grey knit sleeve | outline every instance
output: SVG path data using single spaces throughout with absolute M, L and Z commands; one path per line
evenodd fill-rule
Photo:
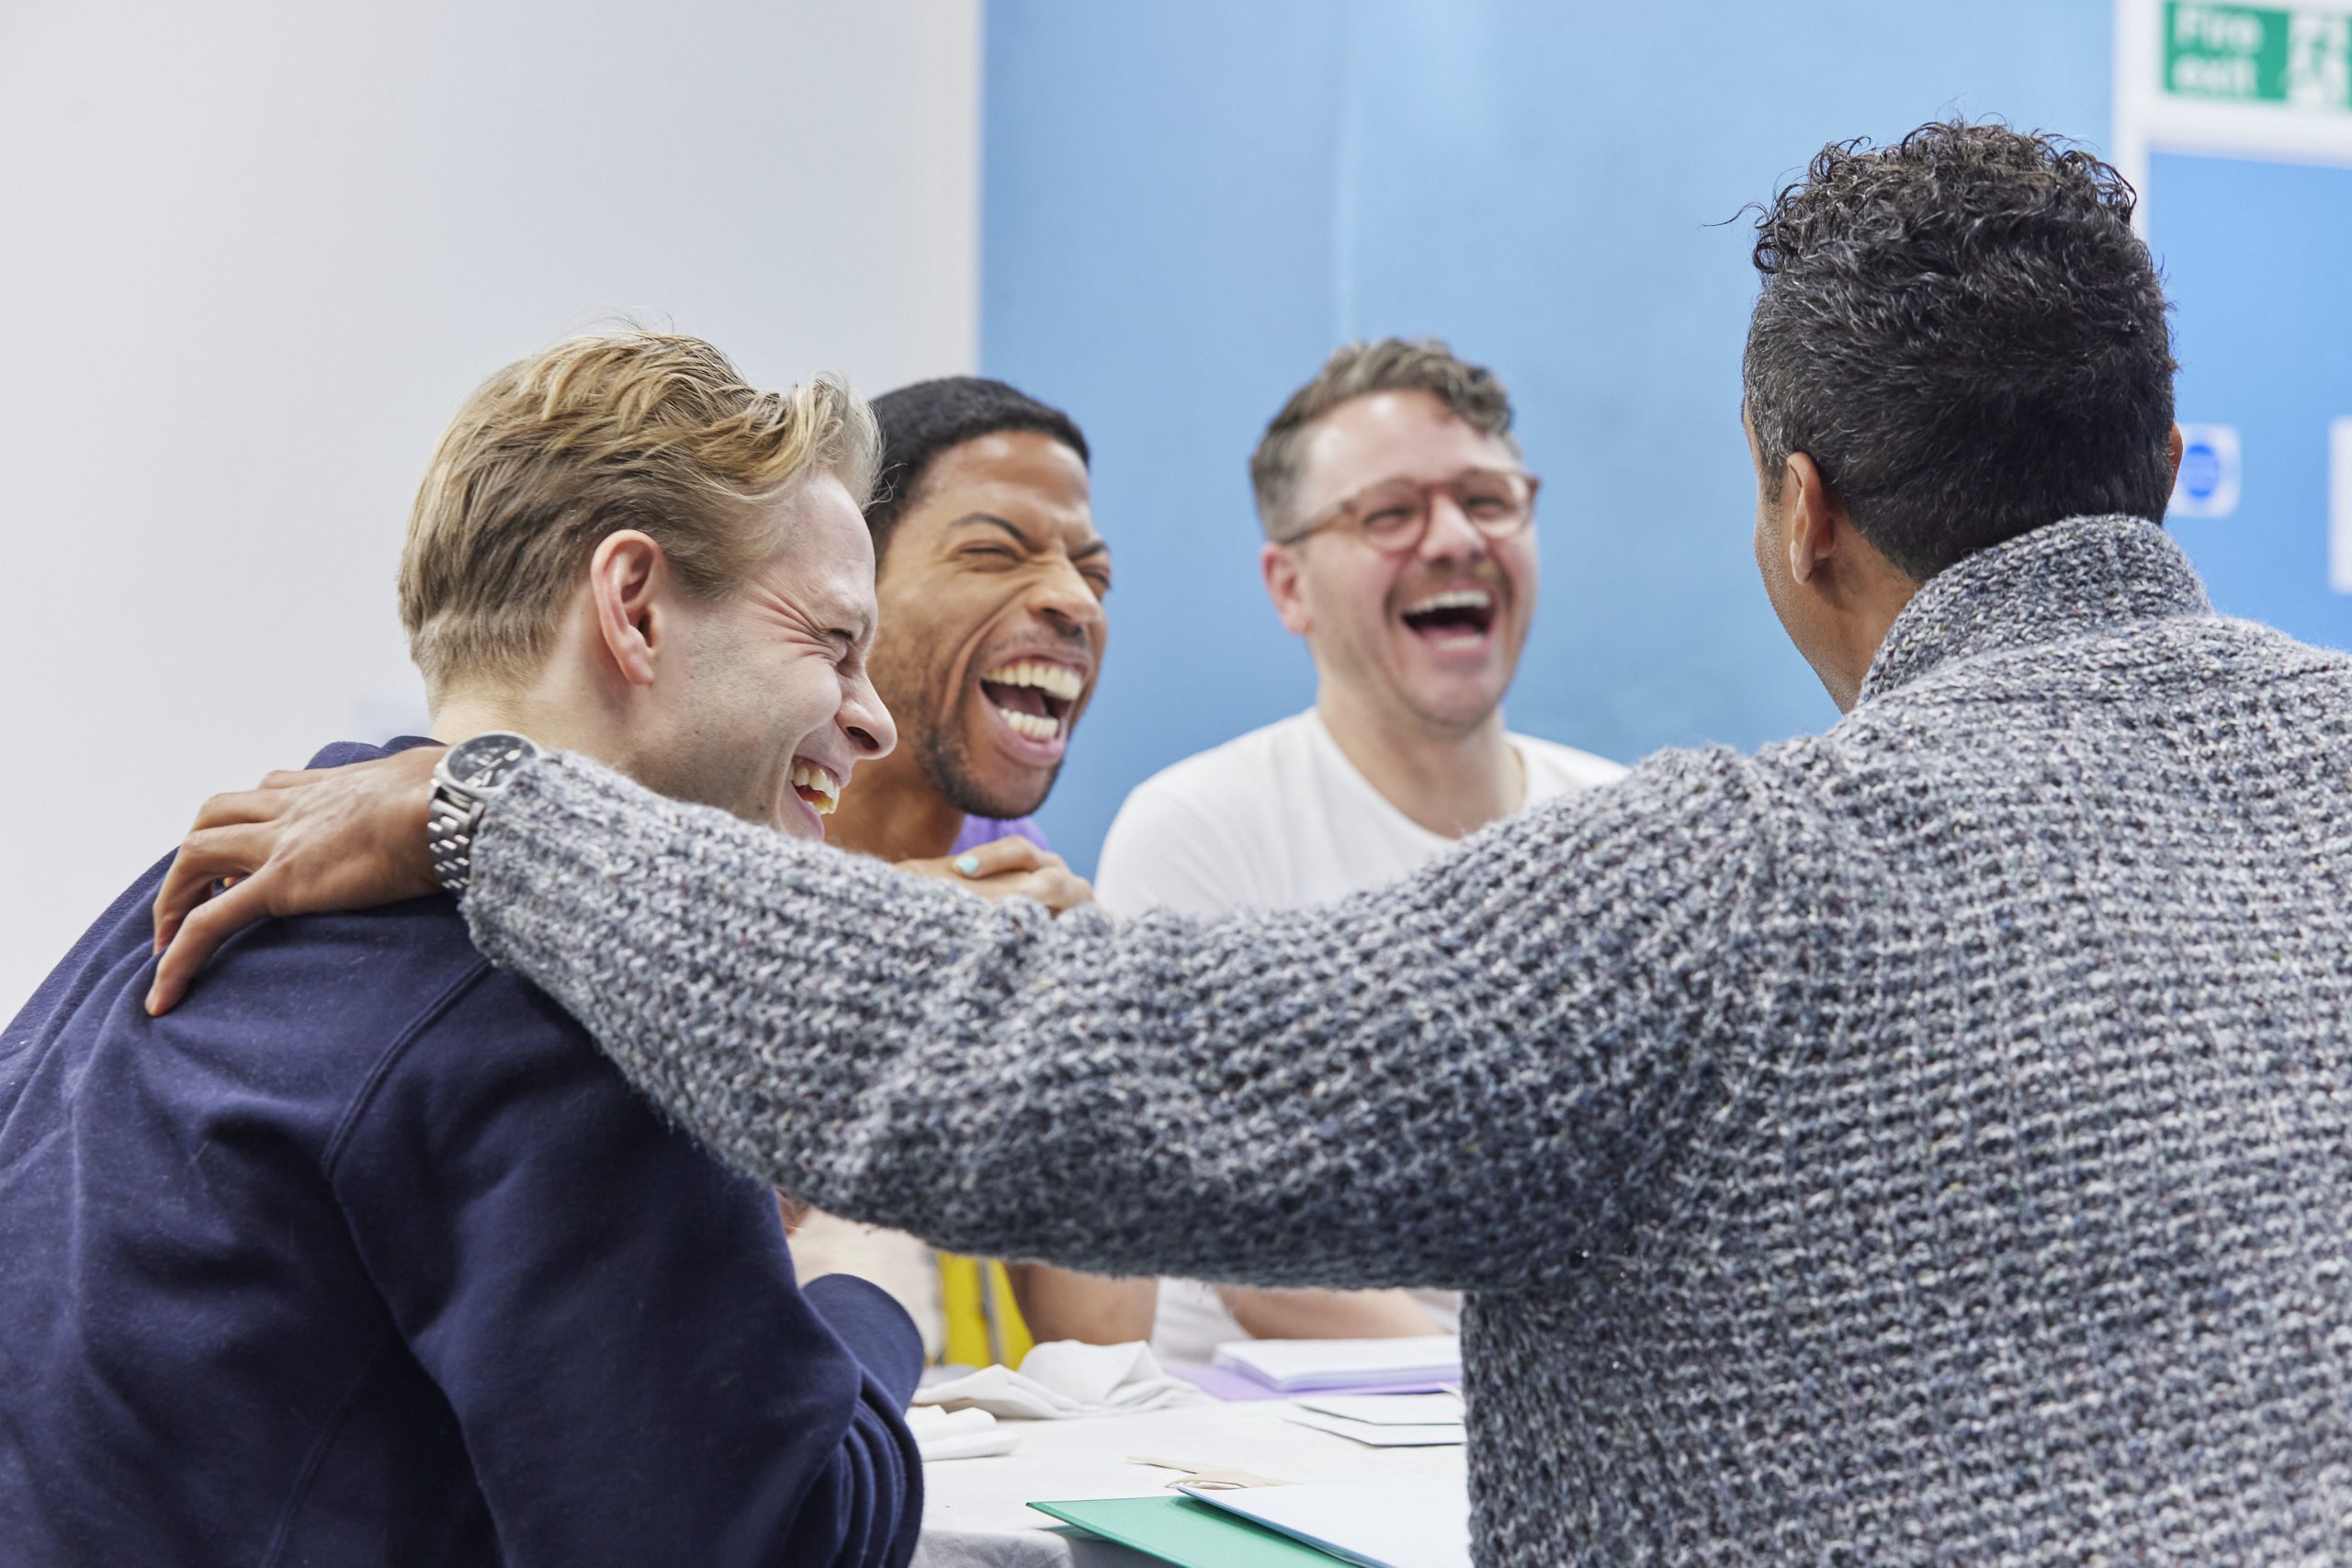
M 639 1087 L 729 1162 L 832 1213 L 914 1232 L 956 1251 L 1039 1258 L 1102 1273 L 1156 1272 L 1342 1288 L 1407 1283 L 1493 1290 L 1546 1283 L 1618 1241 L 1713 1107 L 1716 1054 L 1736 1034 L 1757 868 L 1743 761 L 1729 752 L 1664 753 L 1613 787 L 1545 805 L 1485 831 L 1408 882 L 1316 909 L 1113 920 L 1090 908 L 1056 919 L 1025 899 L 1000 904 L 650 793 L 593 762 L 565 755 L 526 771 L 484 820 L 466 911 L 481 949 L 541 985 L 578 1018 Z

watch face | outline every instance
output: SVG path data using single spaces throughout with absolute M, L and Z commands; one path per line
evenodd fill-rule
M 476 791 L 486 791 L 503 784 L 522 762 L 536 754 L 536 748 L 518 736 L 493 731 L 465 740 L 450 750 L 444 762 L 451 777 L 464 786 Z

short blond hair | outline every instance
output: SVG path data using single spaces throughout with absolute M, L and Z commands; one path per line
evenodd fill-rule
M 1511 433 L 1512 412 L 1506 388 L 1489 368 L 1463 361 L 1442 338 L 1387 338 L 1348 343 L 1334 352 L 1313 379 L 1296 390 L 1270 423 L 1250 460 L 1250 473 L 1262 528 L 1268 539 L 1277 539 L 1296 521 L 1287 515 L 1295 499 L 1301 453 L 1310 426 L 1345 402 L 1384 391 L 1415 389 L 1431 393 L 1473 429 L 1501 440 L 1516 456 L 1520 447 Z
M 630 332 L 574 338 L 502 369 L 471 394 L 443 435 L 414 502 L 400 570 L 399 605 L 413 659 L 435 695 L 454 685 L 529 678 L 547 658 L 560 606 L 574 590 L 599 541 L 618 529 L 638 529 L 658 541 L 686 591 L 709 597 L 729 592 L 781 542 L 759 521 L 754 504 L 814 472 L 836 474 L 861 507 L 871 491 L 880 439 L 870 410 L 840 381 L 825 375 L 783 394 L 752 389 L 715 346 L 691 336 Z

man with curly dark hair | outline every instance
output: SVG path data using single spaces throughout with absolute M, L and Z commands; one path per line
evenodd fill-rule
M 1764 281 L 1752 316 L 1744 364 L 1745 412 L 1760 478 L 1758 563 L 1776 612 L 1841 706 L 1849 707 L 1885 629 L 1917 586 L 1964 558 L 2071 516 L 2162 517 L 2177 462 L 2166 301 L 2146 248 L 2130 230 L 2135 193 L 2113 169 L 2076 147 L 1995 126 L 1948 122 L 1925 125 L 1888 149 L 1833 143 L 1760 214 L 1753 260 Z M 1770 518 L 1804 516 L 1807 503 L 1834 503 L 1871 548 L 1856 571 L 1876 586 L 1871 613 L 1854 625 L 1818 625 L 1823 597 L 1793 592 L 1813 568 L 1814 532 L 1783 538 Z
M 1753 258 L 1765 281 L 1751 321 L 1745 364 L 1747 404 L 1772 494 L 1790 455 L 1804 452 L 1892 562 L 1917 581 L 2064 515 L 2161 515 L 2172 483 L 2173 374 L 2165 298 L 2144 246 L 2129 231 L 2134 194 L 2118 174 L 2086 152 L 1990 126 L 1932 123 L 1879 152 L 1849 142 L 1826 148 L 1760 218 Z
M 1405 882 L 1321 908 L 1128 920 L 980 903 L 658 798 L 584 760 L 527 763 L 485 809 L 461 906 L 482 949 L 562 998 L 639 1086 L 730 1159 L 841 1209 L 967 1248 L 1275 1285 L 1464 1288 L 1476 1555 L 1482 1563 L 2310 1562 L 2352 1561 L 2352 660 L 2216 614 L 2158 518 L 2176 452 L 2164 299 L 2120 179 L 2065 143 L 1994 125 L 1938 124 L 1883 149 L 1833 146 L 1764 212 L 1747 372 L 1760 566 L 1781 619 L 1847 713 L 1829 731 L 1762 750 L 1661 751 L 1622 780 L 1499 823 Z M 166 934 L 207 876 L 251 872 L 161 982 L 256 911 L 323 903 L 341 863 L 385 864 L 384 897 L 428 888 L 424 769 L 395 758 L 368 788 L 347 777 L 209 807 L 158 910 Z

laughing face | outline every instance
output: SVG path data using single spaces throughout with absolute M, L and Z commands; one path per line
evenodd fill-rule
M 1496 540 L 1475 527 L 1471 513 L 1489 502 L 1476 476 L 1516 473 L 1521 461 L 1506 442 L 1471 428 L 1433 395 L 1418 389 L 1375 393 L 1343 403 L 1316 422 L 1303 447 L 1292 525 L 1394 484 L 1400 495 L 1425 496 L 1437 485 L 1427 530 L 1415 547 L 1383 550 L 1352 525 L 1329 526 L 1295 544 L 1265 546 L 1265 581 L 1286 626 L 1307 638 L 1321 679 L 1332 696 L 1412 729 L 1451 735 L 1473 729 L 1495 713 L 1515 671 L 1535 605 L 1539 565 L 1533 527 Z
M 882 629 L 873 658 L 876 684 L 901 726 L 902 753 L 956 809 L 981 817 L 1010 819 L 1034 812 L 1048 794 L 1099 671 L 1105 637 L 1102 599 L 1110 585 L 1109 550 L 1091 521 L 1087 468 L 1076 453 L 1049 435 L 1001 431 L 942 451 L 923 470 L 913 498 L 890 535 L 877 581 Z
M 637 725 L 628 770 L 647 785 L 674 797 L 713 805 L 797 836 L 820 839 L 856 766 L 888 754 L 896 729 L 870 679 L 867 665 L 876 624 L 871 544 L 857 505 L 837 477 L 821 473 L 761 504 L 778 544 L 736 590 L 709 601 L 678 594 L 667 614 L 663 679 L 655 682 L 656 701 Z

